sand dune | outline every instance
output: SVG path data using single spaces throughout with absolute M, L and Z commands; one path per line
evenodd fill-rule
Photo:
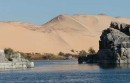
M 130 24 L 130 19 L 121 17 L 115 18 L 110 16 L 104 15 L 59 15 L 50 21 L 42 25 L 37 25 L 28 23 L 18 22 L 0 22 L 0 49 L 8 48 L 12 48 L 18 51 L 26 52 L 30 52 L 49 53 L 57 53 L 61 51 L 64 52 L 70 52 L 71 49 L 73 49 L 77 51 L 81 50 L 85 50 L 87 51 L 89 47 L 93 47 L 94 49 L 98 50 L 98 44 L 99 38 L 101 34 L 102 30 L 103 30 L 108 27 L 111 21 L 116 21 Z

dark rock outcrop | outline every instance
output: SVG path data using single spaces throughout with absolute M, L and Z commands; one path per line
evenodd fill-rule
M 110 27 L 103 31 L 101 36 L 100 37 L 99 46 L 99 50 L 97 56 L 98 54 L 99 59 L 98 61 L 102 63 L 106 63 L 104 62 L 109 63 L 130 63 L 130 59 L 129 61 L 130 57 L 130 25 L 122 23 L 115 22 L 111 22 Z
M 84 58 L 85 57 L 79 57 L 79 63 L 83 62 L 90 63 L 99 63 L 100 65 L 104 64 L 103 65 L 105 64 L 110 65 L 116 65 L 118 63 L 130 63 L 130 25 L 122 23 L 115 22 L 111 22 L 110 27 L 103 31 L 100 37 L 99 44 L 99 52 L 98 50 L 97 54 L 91 55 L 92 57 L 89 56 L 89 55 Z
M 79 64 L 86 63 L 96 63 L 98 59 L 96 58 L 98 58 L 97 55 L 98 54 L 89 54 L 86 56 L 79 56 L 78 58 L 78 62 Z

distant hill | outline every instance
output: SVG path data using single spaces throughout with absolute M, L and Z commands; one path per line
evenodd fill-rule
M 88 51 L 88 48 L 92 47 L 97 50 L 98 50 L 98 46 L 99 38 L 101 34 L 102 30 L 103 30 L 109 27 L 111 21 L 123 22 L 124 23 L 130 24 L 130 19 L 121 17 L 117 17 L 115 18 L 107 15 L 101 14 L 99 15 L 60 15 L 54 18 L 48 22 L 42 25 L 37 25 L 28 23 L 18 22 L 0 22 L 0 49 L 7 48 L 11 48 L 18 51 L 26 52 L 30 52 L 49 53 L 57 53 L 61 51 L 64 52 L 70 52 L 71 49 L 74 49 L 75 51 L 84 50 Z

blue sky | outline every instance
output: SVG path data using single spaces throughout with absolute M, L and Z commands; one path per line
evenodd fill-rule
M 129 11 L 130 5 L 130 0 L 0 0 L 0 21 L 19 21 L 32 23 L 37 24 L 43 24 L 50 20 L 51 19 L 58 15 L 65 14 L 97 14 L 104 13 L 111 16 L 119 16 L 126 17 L 130 18 L 130 9 Z

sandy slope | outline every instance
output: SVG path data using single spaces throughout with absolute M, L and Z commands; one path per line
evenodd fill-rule
M 122 17 L 116 18 L 115 18 L 105 15 L 59 15 L 47 23 L 40 26 L 32 24 L 19 22 L 0 22 L 0 49 L 7 48 L 12 48 L 19 51 L 28 52 L 38 52 L 42 53 L 47 52 L 52 53 L 56 53 L 61 51 L 66 52 L 70 52 L 71 49 L 77 50 L 88 50 L 89 47 L 93 47 L 94 49 L 98 50 L 98 43 L 100 35 L 103 29 L 109 27 L 110 22 L 113 21 L 117 21 L 130 24 L 130 19 L 126 18 L 120 18 Z

